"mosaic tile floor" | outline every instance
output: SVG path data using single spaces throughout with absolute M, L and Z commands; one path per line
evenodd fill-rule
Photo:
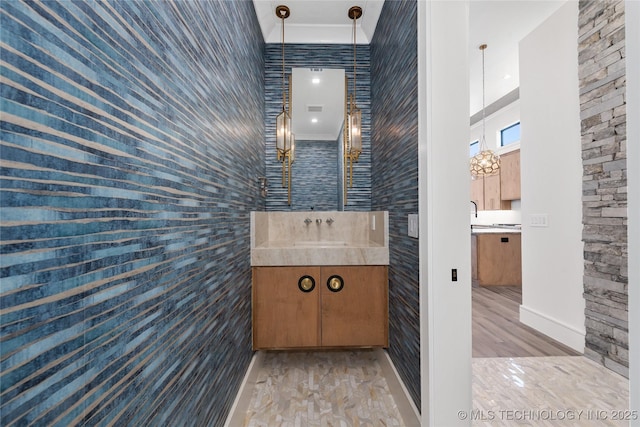
M 460 411 L 459 417 L 472 420 L 471 425 L 480 427 L 517 426 L 587 427 L 592 426 L 625 426 L 629 423 L 615 418 L 634 416 L 624 411 L 628 406 L 628 380 L 582 356 L 560 356 L 556 357 L 473 358 L 473 409 L 469 412 Z M 336 426 L 345 427 L 372 426 L 403 426 L 402 419 L 373 352 L 355 351 L 351 352 L 287 353 L 267 353 L 257 379 L 245 421 L 244 427 Z
M 346 352 L 308 352 L 266 353 L 262 368 L 259 373 L 245 422 L 246 427 L 278 426 L 282 427 L 331 426 L 342 427 L 363 426 L 403 426 L 402 420 L 373 351 L 348 351 Z

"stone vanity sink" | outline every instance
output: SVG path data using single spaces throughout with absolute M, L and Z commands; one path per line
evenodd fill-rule
M 311 211 L 307 212 L 251 212 L 251 266 L 289 266 L 389 265 L 388 236 L 388 212 L 384 211 L 364 212 Z

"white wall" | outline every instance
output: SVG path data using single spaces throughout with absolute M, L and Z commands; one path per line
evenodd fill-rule
M 577 34 L 578 2 L 568 2 L 520 42 L 521 175 L 522 189 L 522 249 L 523 301 L 519 311 L 522 322 L 581 352 L 584 348 L 583 252 L 582 233 L 582 173 L 578 81 Z M 531 227 L 530 222 L 532 214 L 546 214 L 548 219 L 548 227 Z
M 461 411 L 469 411 L 471 407 L 471 275 L 470 268 L 468 148 L 469 117 L 468 1 L 447 2 L 441 1 L 426 2 L 420 1 L 418 5 L 418 36 L 419 146 L 418 160 L 419 176 L 419 220 L 421 351 L 421 378 L 422 426 L 447 426 L 470 425 L 470 420 L 459 415 Z M 455 268 L 458 272 L 458 281 L 452 281 L 450 271 Z
M 520 143 L 514 143 L 504 147 L 500 147 L 500 131 L 506 127 L 520 121 L 520 101 L 516 100 L 510 104 L 490 115 L 485 118 L 485 138 L 488 148 L 500 154 L 520 148 Z M 481 139 L 482 133 L 482 120 L 480 120 L 470 127 L 470 135 L 469 142 Z
M 636 142 L 627 145 L 628 215 L 628 228 L 629 244 L 628 248 L 629 288 L 629 312 L 630 408 L 640 412 L 640 350 L 640 264 L 640 210 L 640 147 L 638 143 L 640 139 L 640 80 L 629 76 L 640 76 L 640 2 L 628 0 L 625 4 L 626 34 L 627 101 L 627 140 Z M 635 427 L 640 426 L 640 416 L 629 424 Z

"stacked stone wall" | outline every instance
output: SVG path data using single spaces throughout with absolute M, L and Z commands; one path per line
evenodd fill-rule
M 628 378 L 628 339 L 627 208 L 626 115 L 625 28 L 624 1 L 596 1 L 580 1 L 578 42 L 583 170 L 583 234 L 585 271 L 584 275 L 585 321 L 586 337 L 584 354 Z

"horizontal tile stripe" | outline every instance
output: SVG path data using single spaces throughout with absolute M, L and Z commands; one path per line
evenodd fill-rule
M 10 1 L 0 3 L 1 41 L 0 198 L 1 358 L 0 405 L 1 425 L 194 425 L 220 425 L 224 420 L 251 356 L 249 234 L 249 211 L 264 209 L 265 201 L 260 196 L 256 178 L 264 174 L 264 45 L 252 2 L 32 2 Z

